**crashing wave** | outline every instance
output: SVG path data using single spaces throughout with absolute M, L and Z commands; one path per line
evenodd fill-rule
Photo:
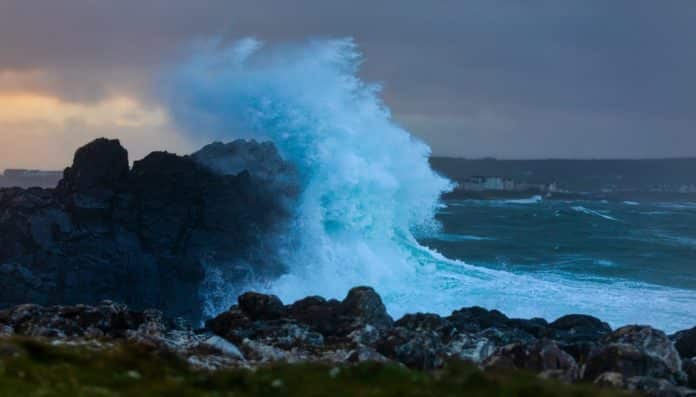
M 302 190 L 288 232 L 277 237 L 273 248 L 286 267 L 286 273 L 271 282 L 246 286 L 278 295 L 287 302 L 309 295 L 341 297 L 354 285 L 371 285 L 382 294 L 391 313 L 398 316 L 406 312 L 425 311 L 444 313 L 468 304 L 500 309 L 514 316 L 551 318 L 572 312 L 591 313 L 617 324 L 636 321 L 672 327 L 691 325 L 696 319 L 693 292 L 612 280 L 580 280 L 557 275 L 527 275 L 487 269 L 451 260 L 417 243 L 414 233 L 423 236 L 438 229 L 434 218 L 441 193 L 451 188 L 451 183 L 432 171 L 427 161 L 431 150 L 392 120 L 391 114 L 379 98 L 379 86 L 362 82 L 357 76 L 362 57 L 351 39 L 317 40 L 298 45 L 265 46 L 250 38 L 227 46 L 215 41 L 202 44 L 192 57 L 173 70 L 168 78 L 170 112 L 179 125 L 205 139 L 226 139 L 248 136 L 274 141 L 284 159 L 295 165 Z M 218 284 L 210 295 L 228 295 L 230 304 L 236 297 L 236 293 Z M 539 203 L 539 197 L 524 202 Z M 670 311 L 662 310 L 668 301 Z

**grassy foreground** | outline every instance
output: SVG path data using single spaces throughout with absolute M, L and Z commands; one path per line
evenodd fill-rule
M 337 368 L 327 365 L 308 364 L 278 365 L 254 370 L 233 370 L 210 372 L 193 370 L 177 358 L 154 354 L 129 346 L 120 346 L 109 350 L 97 351 L 82 348 L 53 346 L 33 340 L 20 339 L 0 340 L 0 396 L 42 397 L 55 396 L 212 396 L 376 396 L 526 396 L 533 397 L 556 396 L 625 396 L 621 392 L 593 388 L 589 386 L 572 386 L 538 379 L 530 374 L 485 374 L 473 367 L 459 363 L 452 363 L 443 370 L 433 373 L 413 371 L 396 366 L 371 363 Z

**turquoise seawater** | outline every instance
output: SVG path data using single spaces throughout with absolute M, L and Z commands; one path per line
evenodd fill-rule
M 515 272 L 536 273 L 553 273 L 571 278 L 591 276 L 636 281 L 696 291 L 696 202 L 656 203 L 587 201 L 523 200 L 463 200 L 446 202 L 446 206 L 437 215 L 443 226 L 441 233 L 422 239 L 423 243 L 450 258 L 462 260 L 470 264 Z

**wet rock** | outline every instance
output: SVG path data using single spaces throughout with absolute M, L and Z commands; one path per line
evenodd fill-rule
M 677 350 L 682 358 L 687 358 L 696 357 L 696 327 L 686 330 L 680 331 L 671 336 Z
M 605 372 L 614 372 L 621 373 L 624 377 L 641 376 L 646 376 L 674 380 L 674 374 L 663 360 L 649 354 L 633 345 L 613 343 L 601 347 L 593 351 L 589 356 L 583 367 L 582 378 L 588 381 L 593 381 L 601 374 Z
M 484 337 L 496 344 L 497 346 L 501 346 L 514 343 L 524 343 L 526 344 L 535 342 L 537 339 L 532 335 L 521 329 L 503 327 L 505 328 L 488 328 L 475 334 L 481 337 Z
M 561 317 L 549 324 L 549 328 L 553 331 L 553 337 L 563 342 L 570 343 L 584 341 L 597 341 L 604 337 L 612 331 L 610 326 L 606 323 L 594 317 L 588 315 L 572 314 Z
M 251 319 L 245 314 L 242 311 L 238 306 L 233 306 L 233 307 L 213 318 L 206 321 L 206 328 L 210 330 L 214 333 L 227 339 L 238 343 L 249 336 L 249 332 L 245 332 L 244 330 L 248 329 L 252 323 Z
M 105 301 L 96 306 L 79 305 L 73 306 L 56 306 L 46 307 L 30 304 L 22 305 L 0 311 L 0 324 L 12 329 L 14 334 L 26 336 L 57 337 L 99 337 L 103 336 L 116 337 L 123 337 L 128 330 L 138 329 L 146 320 L 146 316 L 142 313 L 130 311 L 126 306 L 108 301 Z
M 572 380 L 576 379 L 578 374 L 578 366 L 573 357 L 564 351 L 553 341 L 545 339 L 529 344 L 517 343 L 508 345 L 500 348 L 483 362 L 483 367 L 489 369 L 524 369 L 539 372 L 546 372 L 550 376 L 554 370 L 553 378 Z
M 271 362 L 280 363 L 284 362 L 289 363 L 302 361 L 307 359 L 307 356 L 297 351 L 289 351 L 264 343 L 248 339 L 244 339 L 241 346 L 245 356 L 259 363 L 267 363 Z
M 371 348 L 363 346 L 359 346 L 358 348 L 349 352 L 343 361 L 350 363 L 373 362 L 387 362 L 391 361 L 388 358 Z
M 636 347 L 643 352 L 665 363 L 671 372 L 675 374 L 680 371 L 682 366 L 679 354 L 671 340 L 661 331 L 648 326 L 626 326 L 618 329 L 604 338 L 603 342 L 611 344 L 628 344 Z
M 572 355 L 577 362 L 584 362 L 592 351 L 597 348 L 601 339 L 611 332 L 611 327 L 606 323 L 592 316 L 576 314 L 571 314 L 559 318 L 549 325 L 549 337 L 558 341 L 559 345 L 567 352 Z
M 252 320 L 270 320 L 282 318 L 286 313 L 285 308 L 281 300 L 276 295 L 269 295 L 253 292 L 248 292 L 238 296 L 238 304 L 243 313 Z
M 513 319 L 509 320 L 508 325 L 509 328 L 523 331 L 528 334 L 538 339 L 546 337 L 550 334 L 548 322 L 544 319 L 540 318 L 533 318 L 531 319 Z
M 641 376 L 637 376 L 626 379 L 624 387 L 631 391 L 637 391 L 645 395 L 653 397 L 679 397 L 696 396 L 696 391 L 676 386 L 664 379 Z
M 355 287 L 350 290 L 345 298 L 341 303 L 340 308 L 342 316 L 350 319 L 350 324 L 360 326 L 367 324 L 371 325 L 378 329 L 387 329 L 392 326 L 393 320 L 388 314 L 380 296 L 371 287 Z
M 498 310 L 489 310 L 479 307 L 470 307 L 454 311 L 447 319 L 456 326 L 459 331 L 473 333 L 489 328 L 507 328 L 510 319 Z
M 340 312 L 341 303 L 336 300 L 327 300 L 321 297 L 312 296 L 297 301 L 288 307 L 289 317 L 308 325 L 317 331 L 328 336 L 337 334 L 338 330 L 338 319 Z
M 475 334 L 462 333 L 458 333 L 453 337 L 451 338 L 445 347 L 446 354 L 449 357 L 480 363 L 486 359 L 494 353 L 498 346 L 498 345 L 486 337 Z
M 442 336 L 443 338 L 448 339 L 454 335 L 457 331 L 454 325 L 447 319 L 435 314 L 427 313 L 416 313 L 414 314 L 407 314 L 395 322 L 394 326 L 406 328 L 413 331 L 422 332 L 426 332 L 430 331 L 435 332 Z
M 625 380 L 624 376 L 620 373 L 616 372 L 604 372 L 597 377 L 593 382 L 596 385 L 604 387 L 621 388 L 625 388 Z
M 682 370 L 686 374 L 687 380 L 687 385 L 692 388 L 696 389 L 696 356 L 688 359 L 683 360 Z
M 381 354 L 389 358 L 402 363 L 411 368 L 424 369 L 431 369 L 438 368 L 442 366 L 446 357 L 445 347 L 440 335 L 433 331 L 420 332 L 401 327 L 395 327 L 388 332 L 377 344 L 377 351 Z

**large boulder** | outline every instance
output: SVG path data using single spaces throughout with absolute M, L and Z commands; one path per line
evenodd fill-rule
M 686 375 L 687 379 L 687 385 L 692 388 L 696 389 L 696 357 L 692 358 L 686 359 L 683 360 L 682 369 Z
M 95 189 L 111 189 L 117 183 L 122 181 L 128 175 L 129 169 L 128 153 L 121 145 L 119 141 L 100 138 L 78 149 L 75 153 L 72 166 L 65 169 L 63 179 L 59 184 L 59 188 L 74 192 L 83 192 Z
M 666 379 L 671 382 L 677 382 L 684 381 L 685 377 L 682 371 L 682 364 L 677 352 L 669 338 L 661 331 L 645 326 L 627 326 L 618 329 L 605 337 L 602 341 L 602 345 L 591 352 L 586 361 L 583 370 L 583 378 L 589 381 L 593 381 L 601 374 L 605 372 L 615 372 L 620 373 L 627 378 L 637 376 Z
M 238 296 L 238 304 L 240 309 L 252 320 L 272 320 L 281 318 L 286 312 L 285 308 L 281 300 L 276 295 L 267 295 L 254 292 L 248 292 Z
M 371 287 L 356 287 L 351 289 L 346 297 L 340 304 L 341 315 L 349 321 L 349 323 L 357 328 L 366 325 L 370 325 L 378 329 L 386 329 L 392 326 L 393 320 L 388 314 L 380 296 Z
M 676 333 L 670 337 L 674 342 L 676 348 L 682 358 L 687 358 L 696 357 L 696 327 L 686 330 L 680 331 Z
M 587 315 L 577 314 L 570 314 L 559 318 L 549 324 L 549 328 L 548 336 L 558 341 L 561 347 L 575 358 L 579 362 L 584 362 L 587 358 L 591 351 L 598 347 L 599 341 L 612 331 L 611 327 L 606 323 L 595 317 Z
M 549 328 L 553 330 L 553 334 L 554 338 L 567 342 L 590 341 L 597 341 L 609 334 L 612 330 L 610 326 L 606 323 L 593 316 L 577 314 L 572 314 L 561 317 L 549 324 Z
M 409 367 L 414 368 L 427 370 L 441 367 L 447 357 L 445 346 L 440 335 L 434 331 L 417 331 L 402 327 L 395 327 L 387 332 L 377 343 L 377 351 L 384 356 L 402 363 Z
M 490 328 L 507 328 L 509 323 L 510 319 L 498 310 L 489 310 L 479 307 L 470 307 L 468 308 L 464 308 L 454 311 L 447 319 L 456 326 L 458 330 L 466 332 L 475 332 Z
M 547 339 L 543 339 L 529 344 L 516 343 L 504 346 L 499 349 L 483 362 L 483 367 L 490 370 L 499 370 L 524 369 L 546 374 L 561 379 L 571 381 L 576 379 L 578 375 L 578 366 L 574 358 L 564 351 L 553 341 Z

